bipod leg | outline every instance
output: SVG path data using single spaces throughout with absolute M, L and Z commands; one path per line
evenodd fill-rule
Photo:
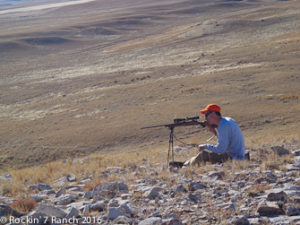
M 167 162 L 168 168 L 169 166 L 169 161 L 170 155 L 170 151 L 172 151 L 172 161 L 174 164 L 174 150 L 173 152 L 174 147 L 173 143 L 174 131 L 174 127 L 170 127 L 169 129 L 170 129 L 169 145 L 168 155 Z

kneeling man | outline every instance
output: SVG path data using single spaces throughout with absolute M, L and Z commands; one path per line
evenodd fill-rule
M 184 163 L 185 166 L 189 165 L 198 164 L 202 162 L 220 163 L 225 161 L 229 159 L 244 160 L 245 158 L 245 153 L 244 138 L 241 130 L 237 123 L 233 119 L 229 117 L 221 117 L 221 109 L 218 105 L 214 104 L 208 104 L 206 108 L 200 111 L 201 113 L 205 115 L 205 119 L 207 123 L 208 130 L 218 137 L 218 142 L 216 145 L 202 144 L 198 146 L 199 154 L 195 157 L 189 160 Z M 210 152 L 202 151 L 206 149 Z

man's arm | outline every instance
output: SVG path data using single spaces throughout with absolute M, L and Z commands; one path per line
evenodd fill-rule
M 207 149 L 211 151 L 219 154 L 223 154 L 225 153 L 227 148 L 228 148 L 229 142 L 229 132 L 228 128 L 224 127 L 224 128 L 219 129 L 218 137 L 218 141 L 217 145 L 207 145 L 209 144 L 204 145 L 200 145 L 198 146 L 198 150 L 201 151 L 205 149 Z

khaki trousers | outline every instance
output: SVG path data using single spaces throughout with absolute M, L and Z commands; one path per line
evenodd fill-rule
M 223 154 L 219 154 L 212 152 L 203 151 L 199 153 L 198 152 L 197 156 L 193 157 L 185 162 L 184 165 L 185 166 L 196 165 L 200 166 L 202 162 L 203 163 L 210 162 L 214 164 L 217 163 L 222 163 L 230 159 L 229 155 L 227 153 Z

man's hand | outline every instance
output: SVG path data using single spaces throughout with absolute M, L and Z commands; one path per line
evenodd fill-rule
M 205 150 L 205 145 L 199 145 L 198 147 L 198 151 L 200 152 L 204 150 Z

